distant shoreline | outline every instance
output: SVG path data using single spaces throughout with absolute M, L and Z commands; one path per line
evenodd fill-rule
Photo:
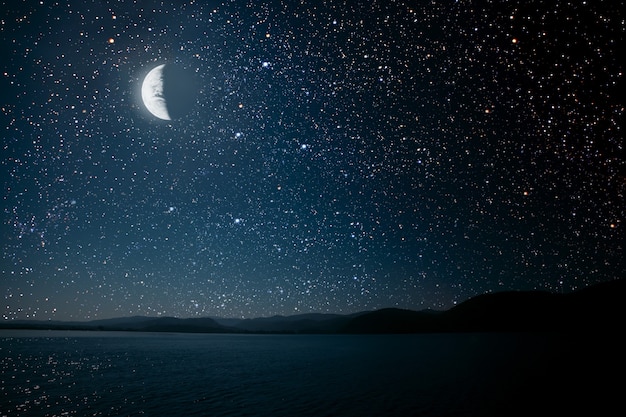
M 163 317 L 157 318 L 140 316 L 78 322 L 23 320 L 0 322 L 0 329 L 19 330 L 100 331 L 194 333 L 253 334 L 391 334 L 464 332 L 571 331 L 588 330 L 592 331 L 617 330 L 621 324 L 619 318 L 623 312 L 621 306 L 626 295 L 626 280 L 614 280 L 568 294 L 555 294 L 539 291 L 503 292 L 476 296 L 446 311 L 418 311 L 390 308 L 347 315 L 329 314 L 306 314 L 290 316 L 277 316 L 251 319 L 185 318 Z

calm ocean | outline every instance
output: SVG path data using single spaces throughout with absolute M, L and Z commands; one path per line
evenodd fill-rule
M 610 361 L 596 355 L 602 348 L 588 350 L 577 337 L 542 334 L 434 334 L 412 335 L 246 335 L 0 330 L 0 416 L 424 416 L 547 415 L 574 410 L 602 413 L 602 407 L 610 407 L 614 394 L 606 378 L 611 378 Z

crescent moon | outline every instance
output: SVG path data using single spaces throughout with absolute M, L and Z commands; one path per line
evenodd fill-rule
M 164 94 L 164 76 L 163 71 L 166 64 L 162 64 L 152 69 L 146 76 L 142 85 L 141 92 L 143 103 L 150 113 L 162 120 L 171 120 Z

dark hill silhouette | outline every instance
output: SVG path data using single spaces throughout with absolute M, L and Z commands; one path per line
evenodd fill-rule
M 357 313 L 352 315 L 324 314 L 313 313 L 290 316 L 275 316 L 241 320 L 227 322 L 231 326 L 249 332 L 265 332 L 288 333 L 334 333 L 338 331 L 348 322 L 353 318 L 364 313 Z
M 135 328 L 141 327 L 142 324 L 155 319 L 154 317 L 138 316 L 132 316 L 130 317 L 126 317 L 107 319 L 102 319 L 94 320 L 87 322 L 91 325 L 102 326 L 102 327 Z
M 626 280 L 615 280 L 567 294 L 556 294 L 540 291 L 515 291 L 478 295 L 444 312 L 437 314 L 395 309 L 386 309 L 364 314 L 348 322 L 341 331 L 348 333 L 401 333 L 434 332 L 517 331 L 554 331 L 605 330 L 618 329 L 621 325 L 622 305 L 626 291 Z
M 560 313 L 563 308 L 563 299 L 556 295 L 545 292 L 504 292 L 498 293 L 481 295 L 464 302 L 442 314 L 442 325 L 446 331 L 491 331 L 514 330 L 549 330 L 557 327 L 562 318 Z
M 220 325 L 212 319 L 208 318 L 195 318 L 181 319 L 170 317 L 163 317 L 139 323 L 134 330 L 148 331 L 153 332 L 175 332 L 198 333 L 221 333 L 230 332 L 230 329 Z
M 42 321 L 26 320 L 0 323 L 0 328 L 58 330 L 86 330 L 119 331 L 164 332 L 207 333 L 231 333 L 236 330 L 220 325 L 212 319 L 208 318 L 196 318 L 180 319 L 172 317 L 163 317 L 159 318 L 139 316 L 127 317 L 110 319 L 96 320 L 85 322 Z
M 165 332 L 220 333 L 407 333 L 434 332 L 494 332 L 517 331 L 616 331 L 622 328 L 623 305 L 626 294 L 626 280 L 616 280 L 596 285 L 567 294 L 556 294 L 540 291 L 513 291 L 478 295 L 446 311 L 438 312 L 430 310 L 416 311 L 391 308 L 348 315 L 326 314 L 308 314 L 289 316 L 278 316 L 243 320 L 235 319 L 192 318 L 182 319 L 171 317 L 153 318 L 140 316 L 82 322 L 38 321 L 29 320 L 0 322 L 0 328 L 76 330 L 108 330 Z
M 428 332 L 439 331 L 441 328 L 441 322 L 440 318 L 442 313 L 429 311 L 416 311 L 391 308 L 387 308 L 364 314 L 353 319 L 344 326 L 341 331 L 347 333 L 405 333 Z

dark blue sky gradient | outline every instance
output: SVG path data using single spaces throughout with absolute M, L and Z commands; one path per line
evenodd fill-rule
M 623 61 L 619 58 L 624 41 L 623 6 L 611 1 L 504 2 L 490 1 L 339 2 L 258 1 L 204 2 L 111 2 L 109 1 L 3 2 L 1 12 L 2 202 L 0 277 L 3 319 L 86 319 L 133 315 L 250 317 L 311 312 L 346 313 L 388 307 L 444 309 L 477 294 L 494 291 L 540 289 L 563 293 L 623 276 L 625 198 Z M 169 61 L 194 73 L 200 85 L 196 107 L 183 118 L 169 122 L 156 119 L 141 104 L 140 85 L 149 69 Z

